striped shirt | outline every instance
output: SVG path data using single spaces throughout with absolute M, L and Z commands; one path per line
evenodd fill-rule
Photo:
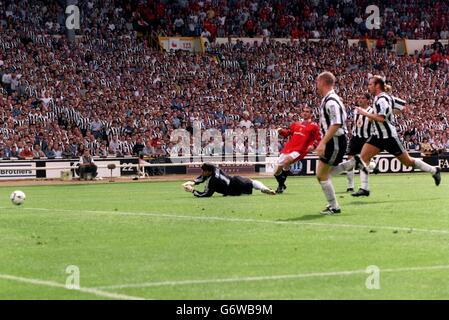
M 376 96 L 373 103 L 373 113 L 379 115 L 384 116 L 385 121 L 381 123 L 382 122 L 375 121 L 373 127 L 373 134 L 381 139 L 385 139 L 393 137 L 398 137 L 397 131 L 394 124 L 395 123 L 395 119 L 393 111 L 393 98 L 384 92 L 383 92 Z
M 397 97 L 393 96 L 390 97 L 393 99 L 393 109 L 394 109 L 398 110 L 402 112 L 406 104 L 406 101 Z
M 348 133 L 346 125 L 347 115 L 345 108 L 339 96 L 334 92 L 336 91 L 332 90 L 322 99 L 320 110 L 321 110 L 320 119 L 320 124 L 322 135 L 324 136 L 332 125 L 341 125 L 341 127 L 336 131 L 335 136 L 340 136 Z
M 354 115 L 354 121 L 353 125 L 352 134 L 355 137 L 368 139 L 371 135 L 372 129 L 371 130 L 372 123 L 370 122 L 368 117 L 362 115 L 357 113 L 355 110 Z M 365 111 L 369 113 L 373 113 L 373 109 L 369 106 Z

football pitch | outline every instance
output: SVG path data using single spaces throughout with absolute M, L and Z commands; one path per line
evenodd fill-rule
M 311 177 L 288 178 L 286 191 L 283 195 L 269 196 L 256 192 L 252 196 L 226 197 L 217 194 L 210 198 L 197 199 L 181 189 L 180 182 L 147 182 L 9 187 L 0 187 L 0 299 L 323 299 L 449 299 L 449 175 L 443 174 L 441 186 L 436 187 L 429 174 L 404 174 L 371 176 L 371 197 L 355 199 L 346 193 L 346 177 L 333 178 L 342 212 L 339 216 L 320 216 L 319 212 L 326 206 L 319 184 Z M 25 191 L 27 198 L 23 206 L 14 206 L 9 200 L 9 194 L 16 189 Z M 275 188 L 275 179 L 260 179 Z M 66 284 L 75 285 L 75 289 L 68 288 Z

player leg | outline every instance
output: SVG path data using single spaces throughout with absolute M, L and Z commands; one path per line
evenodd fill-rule
M 353 169 L 356 168 L 360 169 L 362 171 L 368 172 L 368 166 L 361 158 L 358 154 L 356 154 L 350 159 L 346 161 L 341 163 L 338 165 L 333 167 L 330 173 L 333 177 L 334 176 L 338 175 L 344 172 L 348 172 Z
M 257 180 L 252 180 L 250 179 L 252 183 L 252 188 L 259 190 L 263 193 L 271 195 L 275 195 L 276 193 L 275 191 L 266 186 L 261 182 Z
M 319 212 L 323 215 L 329 215 L 341 213 L 340 207 L 337 201 L 334 188 L 330 178 L 332 169 L 333 166 L 337 166 L 342 160 L 346 150 L 346 139 L 345 135 L 340 137 L 335 137 L 329 141 L 326 145 L 325 155 L 318 161 L 316 176 L 328 203 L 327 207 L 323 211 Z
M 371 159 L 382 151 L 383 147 L 380 145 L 381 141 L 378 141 L 379 139 L 371 137 L 363 146 L 360 156 L 363 163 L 369 163 Z M 369 185 L 368 180 L 369 174 L 368 170 L 360 170 L 361 186 L 358 191 L 352 194 L 353 197 L 368 196 L 370 195 Z
M 348 171 L 347 172 L 347 181 L 348 183 L 347 188 L 347 192 L 353 192 L 354 190 L 354 168 L 353 168 Z M 350 160 L 354 157 L 351 155 L 350 155 L 348 156 L 348 160 Z
M 431 173 L 434 179 L 436 186 L 439 186 L 441 181 L 441 168 L 437 166 L 432 166 L 426 163 L 420 159 L 410 157 L 407 151 L 406 152 L 401 143 L 397 138 L 391 138 L 396 140 L 396 143 L 392 142 L 391 141 L 390 146 L 387 151 L 394 155 L 403 165 L 417 169 L 419 169 L 422 171 Z
M 283 191 L 287 188 L 285 184 L 285 182 L 290 172 L 290 165 L 296 161 L 294 160 L 300 156 L 298 152 L 291 152 L 293 153 L 285 154 L 281 154 L 281 155 L 278 161 L 278 165 L 275 172 L 275 177 L 278 182 L 278 187 L 276 191 L 276 193 L 283 193 Z
M 277 191 L 280 191 L 277 193 L 282 193 L 285 189 L 286 188 L 284 183 L 286 179 L 285 179 L 283 170 L 283 166 L 284 162 L 288 156 L 284 154 L 281 154 L 278 160 L 276 170 L 275 168 L 274 176 L 276 179 L 278 183 L 278 186 Z
M 327 207 L 320 213 L 324 215 L 328 215 L 342 212 L 337 201 L 334 188 L 330 178 L 330 172 L 332 167 L 320 160 L 317 167 L 317 178 L 323 192 L 328 203 Z
M 376 163 L 373 170 L 372 169 L 372 174 L 373 172 L 376 176 L 380 171 L 379 167 L 380 161 L 380 157 L 376 157 L 374 161 Z

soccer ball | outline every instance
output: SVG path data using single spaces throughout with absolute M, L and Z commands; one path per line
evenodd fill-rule
M 25 193 L 19 190 L 15 191 L 10 195 L 10 198 L 13 204 L 18 205 L 20 205 L 24 203 L 26 197 Z
M 372 160 L 371 160 L 369 164 L 369 167 L 370 171 L 373 171 L 376 166 L 376 161 Z

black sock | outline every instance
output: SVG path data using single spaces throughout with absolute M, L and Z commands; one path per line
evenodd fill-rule
M 283 183 L 282 174 L 278 174 L 280 175 L 275 175 L 275 177 L 279 185 L 281 185 Z
M 276 176 L 275 177 L 276 179 L 279 185 L 279 186 L 283 186 L 285 182 L 287 177 L 284 175 L 284 171 L 281 171 L 283 172 Z
M 291 175 L 291 174 L 290 170 L 284 171 L 286 170 L 282 170 L 282 174 L 281 175 L 286 178 Z

